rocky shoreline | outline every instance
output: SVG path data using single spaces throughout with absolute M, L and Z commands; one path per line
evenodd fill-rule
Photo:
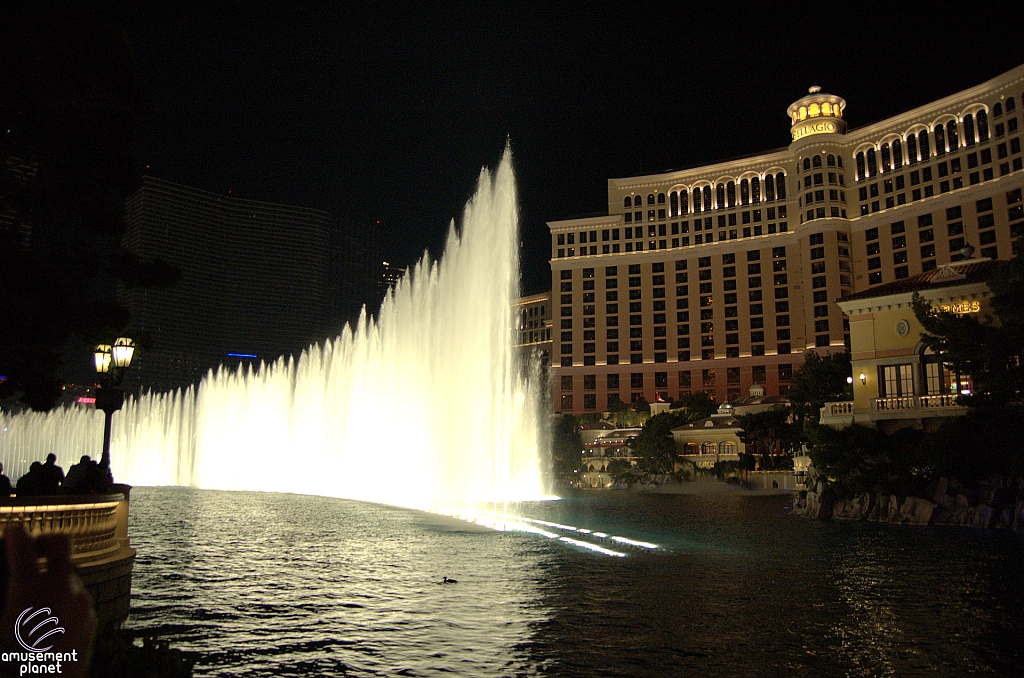
M 916 525 L 941 525 L 1004 529 L 1024 532 L 1024 478 L 1006 480 L 1000 476 L 993 476 L 987 480 L 968 485 L 953 479 L 941 478 L 927 486 L 919 495 L 902 497 L 881 491 L 861 493 L 846 499 L 837 498 L 833 489 L 824 480 L 816 479 L 812 489 L 800 494 L 794 501 L 793 513 L 804 517 L 822 519 L 863 520 Z

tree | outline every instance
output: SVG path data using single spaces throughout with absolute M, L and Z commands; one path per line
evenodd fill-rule
M 826 402 L 852 400 L 852 386 L 847 382 L 852 373 L 850 354 L 846 352 L 829 354 L 822 356 L 812 351 L 807 351 L 804 355 L 804 363 L 793 375 L 787 394 L 798 422 L 809 421 L 819 421 L 820 409 Z
M 641 432 L 632 442 L 632 447 L 640 458 L 638 466 L 642 471 L 650 473 L 669 473 L 673 470 L 676 457 L 676 449 L 671 433 L 672 429 L 696 420 L 695 414 L 684 409 L 666 412 L 653 416 L 643 426 Z
M 1012 260 L 998 263 L 987 285 L 992 293 L 991 304 L 995 316 L 960 315 L 934 308 L 915 293 L 912 303 L 916 317 L 923 327 L 922 342 L 962 373 L 969 374 L 973 381 L 974 389 L 971 395 L 963 397 L 964 404 L 975 410 L 1000 411 L 1009 405 L 1021 405 L 1024 401 L 1024 254 L 1018 253 Z
M 583 446 L 579 430 L 579 422 L 575 417 L 566 415 L 556 420 L 552 428 L 552 461 L 554 477 L 558 480 L 568 482 L 573 481 L 577 476 L 580 469 L 581 457 Z
M 794 444 L 797 437 L 794 426 L 790 421 L 791 412 L 789 408 L 779 406 L 763 411 L 745 415 L 738 418 L 738 424 L 744 431 L 744 438 L 747 443 L 754 443 L 760 454 L 761 469 L 765 469 L 771 466 L 769 458 L 777 451 L 786 452 Z
M 717 404 L 705 391 L 696 391 L 685 395 L 673 402 L 672 406 L 674 410 L 684 409 L 689 415 L 691 421 L 695 421 L 709 417 L 717 411 Z
M 125 197 L 139 184 L 134 161 L 136 131 L 147 106 L 134 80 L 132 57 L 127 37 L 106 6 L 94 9 L 90 3 L 16 3 L 6 8 L 0 42 L 0 185 L 0 212 L 6 217 L 0 229 L 0 372 L 8 378 L 0 384 L 0 400 L 15 396 L 35 410 L 51 409 L 60 395 L 63 351 L 69 342 L 94 343 L 99 336 L 109 340 L 128 325 L 129 313 L 112 299 L 115 280 L 132 287 L 173 284 L 177 271 L 165 263 L 146 261 L 120 248 Z

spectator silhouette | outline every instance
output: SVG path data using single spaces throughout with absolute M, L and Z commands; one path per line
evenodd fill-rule
M 88 455 L 83 455 L 79 463 L 75 464 L 70 467 L 64 480 L 62 486 L 65 492 L 72 493 L 83 491 L 83 484 L 87 476 L 89 463 L 92 458 Z
M 112 480 L 108 467 L 100 464 L 93 460 L 89 460 L 86 464 L 86 468 L 84 478 L 77 486 L 77 492 L 81 494 L 102 494 L 111 492 Z
M 47 457 L 45 462 L 42 466 L 39 494 L 43 494 L 48 495 L 57 493 L 65 477 L 63 469 L 56 464 L 56 454 L 50 453 Z
M 43 477 L 45 473 L 42 469 L 42 464 L 37 461 L 30 464 L 30 470 L 18 480 L 16 488 L 17 495 L 20 497 L 37 495 L 42 493 L 40 488 L 43 486 Z
M 9 497 L 13 490 L 10 480 L 3 472 L 3 464 L 0 462 L 0 498 Z

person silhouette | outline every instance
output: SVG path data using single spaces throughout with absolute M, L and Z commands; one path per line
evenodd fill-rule
M 71 466 L 68 471 L 63 481 L 62 486 L 66 492 L 74 492 L 79 488 L 77 487 L 87 479 L 89 463 L 92 458 L 88 455 L 83 455 L 78 463 Z
M 63 468 L 56 464 L 56 455 L 52 453 L 48 454 L 45 462 L 42 466 L 40 487 L 39 490 L 40 494 L 56 494 L 65 478 Z
M 3 464 L 0 462 L 0 498 L 8 497 L 12 494 L 13 488 L 9 478 L 3 473 Z

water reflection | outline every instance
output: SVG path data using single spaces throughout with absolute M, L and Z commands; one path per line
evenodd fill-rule
M 1024 540 L 1019 536 L 866 524 L 812 522 L 786 516 L 785 499 L 757 497 L 669 497 L 587 492 L 574 499 L 520 506 L 529 517 L 659 544 L 659 549 L 630 548 L 627 558 L 607 558 L 537 534 L 494 532 L 390 507 L 317 497 L 138 487 L 133 495 L 132 538 L 138 550 L 131 626 L 163 632 L 179 647 L 204 652 L 197 675 L 365 675 L 580 676 L 707 675 L 721 676 L 1014 675 L 1024 672 L 1019 649 L 1024 638 L 1022 575 Z M 437 585 L 444 575 L 458 579 L 457 585 Z

